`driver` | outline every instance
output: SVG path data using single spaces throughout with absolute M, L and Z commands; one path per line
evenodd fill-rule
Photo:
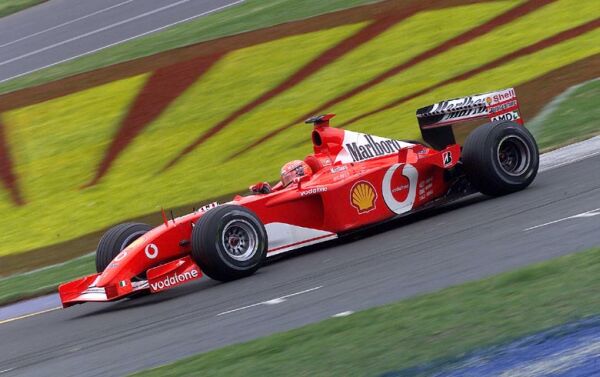
M 260 182 L 250 187 L 250 190 L 254 193 L 267 194 L 279 189 L 284 188 L 297 179 L 304 176 L 312 176 L 312 170 L 308 164 L 301 160 L 294 160 L 285 164 L 282 168 L 280 173 L 281 175 L 281 182 L 272 188 L 268 182 Z
M 312 176 L 312 170 L 309 165 L 305 162 L 301 160 L 294 160 L 287 163 L 282 167 L 281 172 L 281 182 L 283 187 L 286 187 L 296 179 L 305 176 Z

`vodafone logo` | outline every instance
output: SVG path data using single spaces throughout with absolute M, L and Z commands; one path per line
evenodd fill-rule
M 158 255 L 159 251 L 157 246 L 156 245 L 151 243 L 152 244 L 148 244 L 145 248 L 145 255 L 150 259 L 155 259 Z
M 326 192 L 328 189 L 328 187 L 316 187 L 303 191 L 301 191 L 300 194 L 302 196 L 306 196 L 321 193 Z
M 398 172 L 397 174 L 392 174 L 390 182 L 390 187 L 391 193 L 395 201 L 400 202 L 404 202 L 407 198 L 409 193 L 410 183 L 408 178 Z
M 389 209 L 396 214 L 401 214 L 411 210 L 414 204 L 417 192 L 418 171 L 415 167 L 409 164 L 393 164 L 388 170 L 384 176 L 382 184 L 382 191 L 384 200 Z
M 201 275 L 197 269 L 193 269 L 180 274 L 176 274 L 172 276 L 168 276 L 163 279 L 151 284 L 150 285 L 152 291 L 159 291 L 173 287 L 191 280 L 197 279 Z

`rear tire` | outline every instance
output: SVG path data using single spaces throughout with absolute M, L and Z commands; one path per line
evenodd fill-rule
M 197 221 L 192 232 L 192 257 L 206 275 L 215 280 L 224 281 L 234 280 L 251 275 L 258 270 L 266 257 L 268 241 L 266 231 L 263 224 L 253 212 L 246 208 L 238 205 L 224 205 L 210 210 Z
M 481 193 L 492 196 L 498 196 L 521 190 L 529 186 L 536 176 L 539 165 L 539 151 L 534 138 L 526 128 L 512 121 L 497 121 L 482 125 L 473 131 L 467 138 L 463 147 L 462 156 L 463 165 L 467 178 Z
M 96 271 L 99 273 L 103 272 L 113 259 L 124 249 L 134 241 L 153 228 L 149 225 L 141 223 L 124 223 L 115 226 L 108 230 L 101 238 L 96 251 Z

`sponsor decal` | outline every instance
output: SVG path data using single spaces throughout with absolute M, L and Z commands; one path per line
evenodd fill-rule
M 434 105 L 430 113 L 451 112 L 468 107 L 470 108 L 477 107 L 485 107 L 486 98 L 482 96 L 470 96 L 462 98 L 454 99 L 440 102 Z
M 397 171 L 396 174 L 392 174 L 389 185 L 389 189 L 393 198 L 395 202 L 404 202 L 407 198 L 409 193 L 410 183 L 409 179 L 405 176 L 399 171 Z
M 347 170 L 347 166 L 345 165 L 341 165 L 343 166 L 332 167 L 330 170 L 331 173 L 337 173 L 342 171 L 346 171 Z
M 345 172 L 343 173 L 337 174 L 333 176 L 333 181 L 336 182 L 340 181 L 349 177 L 350 177 L 350 173 L 349 172 Z
M 476 107 L 457 110 L 452 112 L 444 113 L 443 117 L 432 124 L 442 125 L 465 120 L 475 118 L 482 116 L 487 115 L 487 111 L 485 106 L 480 107 Z M 431 115 L 436 115 L 434 114 L 428 114 Z
M 489 105 L 493 105 L 498 103 L 504 101 L 512 99 L 516 97 L 516 94 L 513 88 L 510 88 L 505 90 L 493 93 L 492 92 L 489 98 L 492 100 L 487 104 Z
M 432 196 L 433 194 L 433 181 L 432 177 L 430 177 L 425 180 L 420 182 L 419 182 L 418 186 L 419 188 L 418 192 L 419 198 L 420 201 L 424 200 Z
M 106 267 L 109 268 L 117 268 L 119 265 L 119 263 L 113 263 L 115 262 L 111 263 Z
M 353 161 L 356 162 L 382 156 L 396 153 L 404 146 L 401 142 L 391 139 L 378 138 L 380 141 L 376 141 L 371 135 L 360 134 L 361 138 L 358 141 L 345 144 L 346 149 L 349 153 Z
M 350 191 L 350 197 L 351 205 L 356 208 L 359 214 L 363 214 L 368 212 L 376 208 L 376 204 L 377 194 L 374 187 L 370 182 L 364 181 L 359 181 L 354 184 Z
M 126 249 L 122 251 L 113 259 L 117 262 L 120 261 L 126 257 L 127 256 L 127 252 Z
M 477 116 L 481 114 L 486 114 L 486 108 L 482 106 L 483 107 L 476 107 L 459 110 L 449 113 L 444 116 L 443 121 L 450 120 L 455 120 L 472 117 L 473 116 Z
M 452 160 L 452 155 L 450 151 L 448 151 L 443 153 L 443 161 L 444 167 L 446 167 L 452 164 L 453 158 Z
M 502 112 L 509 109 L 517 107 L 517 103 L 516 100 L 511 100 L 513 101 L 509 101 L 489 107 L 488 109 L 491 114 L 496 114 L 494 113 Z
M 516 95 L 513 88 L 500 91 L 482 94 L 442 101 L 433 105 L 430 111 L 416 115 L 420 118 L 429 117 L 437 115 L 443 115 L 442 119 L 437 120 L 434 124 L 446 124 L 452 121 L 460 121 L 494 113 L 494 111 L 503 111 L 516 106 Z
M 387 171 L 384 176 L 382 183 L 382 191 L 384 200 L 389 209 L 396 214 L 400 214 L 408 211 L 412 209 L 417 193 L 418 172 L 415 167 L 409 164 L 393 164 Z
M 178 274 L 177 273 L 171 276 L 166 276 L 162 279 L 156 282 L 150 283 L 151 290 L 154 292 L 170 288 L 186 282 L 192 280 L 196 279 L 200 277 L 200 272 L 196 269 L 192 269 Z
M 490 118 L 491 121 L 495 121 L 504 120 L 514 121 L 520 119 L 520 114 L 516 111 L 514 110 L 507 113 L 495 116 Z
M 408 184 L 402 184 L 398 186 L 397 186 L 390 191 L 394 194 L 395 194 L 399 192 L 405 193 L 409 186 Z
M 307 190 L 301 191 L 300 194 L 302 197 L 305 196 L 321 193 L 325 192 L 329 189 L 326 187 L 315 187 Z
M 488 106 L 487 105 L 490 121 L 498 121 L 502 120 L 517 121 L 522 124 L 522 122 L 515 93 L 513 89 L 509 89 L 494 93 L 487 102 Z
M 145 248 L 145 252 L 146 256 L 150 259 L 155 259 L 158 255 L 159 251 L 157 246 L 156 245 L 151 243 L 152 244 L 148 244 Z
M 210 203 L 199 208 L 198 211 L 203 212 L 205 212 L 209 210 L 218 206 L 219 206 L 219 203 L 215 201 L 215 202 Z

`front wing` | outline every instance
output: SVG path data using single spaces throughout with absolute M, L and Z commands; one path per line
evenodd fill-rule
M 86 302 L 105 302 L 112 301 L 123 298 L 140 291 L 149 291 L 153 293 L 163 291 L 178 286 L 187 282 L 201 278 L 202 274 L 200 269 L 193 261 L 189 255 L 182 258 L 163 264 L 148 270 L 146 274 L 147 279 L 136 278 L 132 279 L 123 279 L 112 282 L 108 285 L 100 287 L 96 285 L 102 273 L 94 274 L 66 283 L 60 285 L 58 290 L 61 301 L 64 308 Z

